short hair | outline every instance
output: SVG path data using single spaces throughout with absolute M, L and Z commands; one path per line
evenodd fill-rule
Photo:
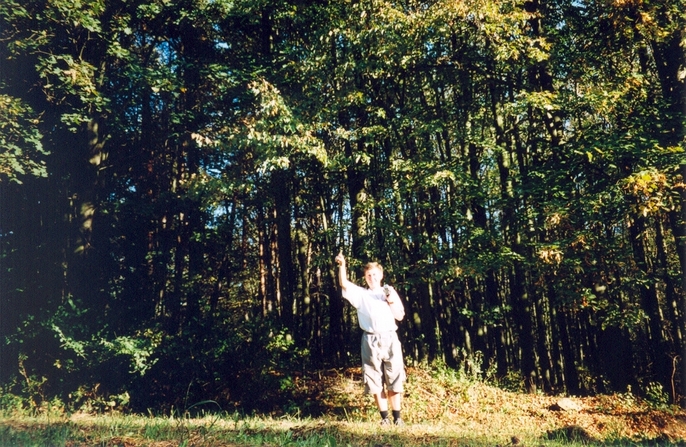
M 383 274 L 383 269 L 382 265 L 377 262 L 370 262 L 366 264 L 364 268 L 364 273 L 365 273 L 369 270 L 376 268 L 379 269 Z

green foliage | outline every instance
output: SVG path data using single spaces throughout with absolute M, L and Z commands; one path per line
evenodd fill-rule
M 154 365 L 155 360 L 151 358 L 161 341 L 161 334 L 155 332 L 151 330 L 146 331 L 133 337 L 120 336 L 111 341 L 103 340 L 100 342 L 116 356 L 130 356 L 131 368 L 130 372 L 142 375 Z
M 28 176 L 43 177 L 47 176 L 46 166 L 44 158 L 49 152 L 43 148 L 42 136 L 38 128 L 39 120 L 36 113 L 25 103 L 21 99 L 0 93 L 0 146 L 2 150 L 0 154 L 0 181 L 12 181 L 22 184 L 22 179 Z
M 104 394 L 99 391 L 99 383 L 88 389 L 83 385 L 69 394 L 69 406 L 71 410 L 91 414 L 103 414 L 109 412 L 120 412 L 127 411 L 130 407 L 130 394 L 126 391 L 119 394 Z
M 665 409 L 669 407 L 671 399 L 669 395 L 661 384 L 656 382 L 651 382 L 646 385 L 645 390 L 645 399 L 648 404 L 653 408 L 658 409 Z
M 269 340 L 265 346 L 270 364 L 275 368 L 279 370 L 293 370 L 297 368 L 302 359 L 306 358 L 311 354 L 307 348 L 297 348 L 293 337 L 286 329 L 282 329 L 275 333 L 270 331 Z

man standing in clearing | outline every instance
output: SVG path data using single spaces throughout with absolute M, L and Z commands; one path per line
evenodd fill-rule
M 382 287 L 383 267 L 377 263 L 370 263 L 365 266 L 364 275 L 368 288 L 363 288 L 349 281 L 347 275 L 345 257 L 340 252 L 335 259 L 339 267 L 339 281 L 343 298 L 347 299 L 357 310 L 359 325 L 363 331 L 361 347 L 362 367 L 366 392 L 373 395 L 382 419 L 382 425 L 390 425 L 388 406 L 389 400 L 395 425 L 404 425 L 401 415 L 401 402 L 404 382 L 406 378 L 401 345 L 396 332 L 397 328 L 396 322 L 403 319 L 405 312 L 399 296 L 393 288 L 387 285 Z

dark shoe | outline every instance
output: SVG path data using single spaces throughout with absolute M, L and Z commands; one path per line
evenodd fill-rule
M 388 426 L 391 425 L 391 421 L 387 418 L 383 418 L 385 419 L 382 419 L 380 425 L 384 426 Z
M 405 426 L 405 425 L 404 421 L 400 418 L 399 418 L 394 421 L 394 425 L 399 426 Z

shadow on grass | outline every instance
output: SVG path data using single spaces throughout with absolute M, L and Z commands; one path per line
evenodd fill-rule
M 686 447 L 686 442 L 678 440 L 670 440 L 666 435 L 653 439 L 647 439 L 639 441 L 624 439 L 619 439 L 612 441 L 599 441 L 594 439 L 584 428 L 575 425 L 571 425 L 550 431 L 544 436 L 544 440 L 549 441 L 556 442 L 562 445 L 568 444 L 594 446 L 633 446 L 637 447 L 646 446 L 654 447 L 671 446 L 677 446 Z
M 66 446 L 69 441 L 75 434 L 76 427 L 69 423 L 54 423 L 56 424 L 32 423 L 8 424 L 4 422 L 0 424 L 0 447 L 20 446 L 24 447 L 41 446 Z

